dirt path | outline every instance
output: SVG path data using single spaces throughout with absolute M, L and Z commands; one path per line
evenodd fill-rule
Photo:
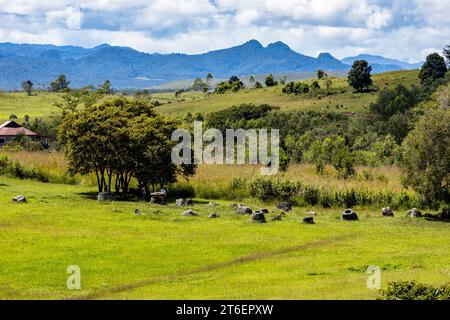
M 144 280 L 107 289 L 100 289 L 86 295 L 67 298 L 69 300 L 93 300 L 103 298 L 107 296 L 140 288 L 167 281 L 179 280 L 189 276 L 201 273 L 224 268 L 253 261 L 258 261 L 282 255 L 288 253 L 307 250 L 308 249 L 336 243 L 353 237 L 355 234 L 347 234 L 340 236 L 317 240 L 296 246 L 285 247 L 275 250 L 264 252 L 258 252 L 243 256 L 227 261 L 207 265 L 196 268 L 189 271 L 179 272 L 167 275 L 159 276 Z

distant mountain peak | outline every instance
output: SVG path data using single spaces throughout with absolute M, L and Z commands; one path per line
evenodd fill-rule
M 317 59 L 322 60 L 326 60 L 331 59 L 336 60 L 334 59 L 338 60 L 329 53 L 327 52 L 323 52 L 325 53 L 320 53 L 317 58 Z
M 101 44 L 97 46 L 96 46 L 92 49 L 96 50 L 100 49 L 109 48 L 112 46 L 106 43 L 102 43 L 104 44 Z
M 272 43 L 267 46 L 267 49 L 285 50 L 289 50 L 290 52 L 291 48 L 288 45 L 283 42 L 279 41 Z
M 254 39 L 250 40 L 244 43 L 242 46 L 251 47 L 259 48 L 263 48 L 262 44 L 258 41 Z

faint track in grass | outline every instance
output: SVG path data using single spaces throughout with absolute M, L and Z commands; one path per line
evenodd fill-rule
M 89 294 L 66 298 L 68 300 L 93 300 L 103 298 L 107 296 L 144 287 L 159 283 L 166 281 L 172 281 L 196 274 L 210 271 L 250 262 L 263 260 L 293 252 L 301 251 L 330 244 L 334 244 L 344 240 L 352 238 L 356 234 L 348 234 L 340 236 L 317 240 L 309 242 L 299 245 L 280 248 L 279 249 L 265 252 L 256 252 L 226 261 L 206 265 L 190 270 L 182 272 L 178 272 L 171 274 L 159 276 L 137 282 L 106 289 L 99 289 Z

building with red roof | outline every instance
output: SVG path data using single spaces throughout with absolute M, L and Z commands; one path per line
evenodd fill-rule
M 38 138 L 38 134 L 30 130 L 23 127 L 14 121 L 8 121 L 0 125 L 0 147 L 13 140 L 15 140 L 18 135 L 22 134 L 34 140 L 34 139 Z

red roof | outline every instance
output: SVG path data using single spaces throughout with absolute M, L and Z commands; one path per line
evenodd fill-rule
M 31 136 L 35 137 L 39 135 L 35 133 L 30 130 L 25 128 L 13 121 L 8 121 L 1 125 L 0 126 L 0 136 L 16 136 L 21 133 L 25 134 L 27 136 Z

